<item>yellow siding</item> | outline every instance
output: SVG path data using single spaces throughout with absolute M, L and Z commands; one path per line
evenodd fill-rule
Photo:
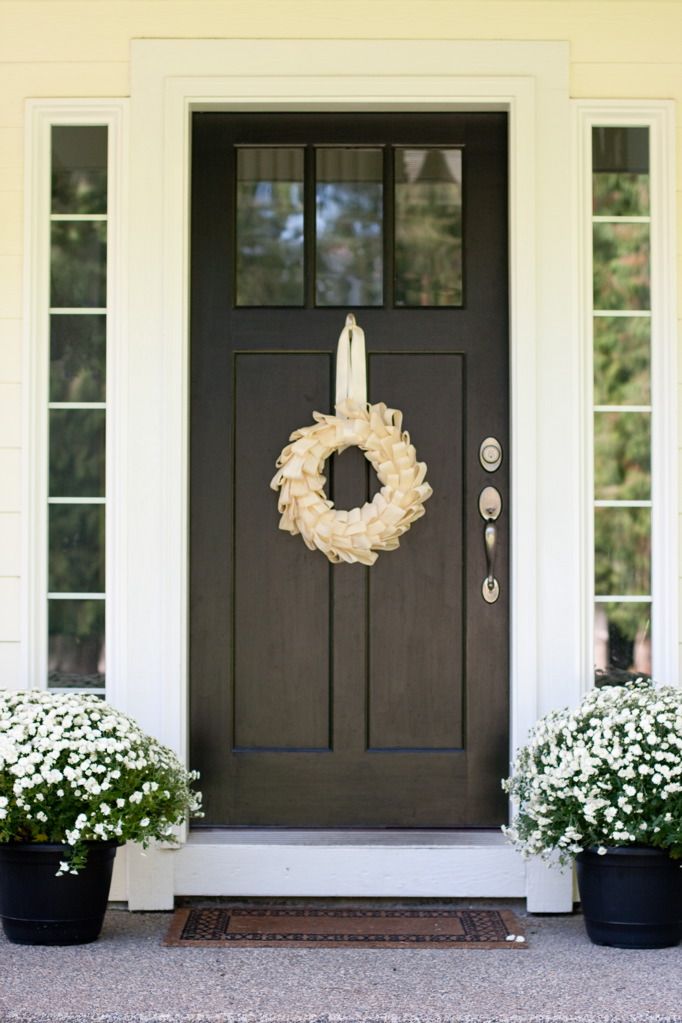
M 20 452 L 17 448 L 0 447 L 0 512 L 19 512 L 21 508 L 21 475 Z
M 0 321 L 0 335 L 2 339 L 0 346 L 0 382 L 4 383 L 11 382 L 21 382 L 21 341 L 22 321 L 18 319 L 6 319 Z M 16 201 L 21 201 L 21 194 Z
M 17 577 L 0 578 L 0 605 L 3 609 L 3 613 L 0 617 L 0 642 L 16 641 L 19 635 L 20 625 L 19 609 L 20 605 L 20 583 Z
M 0 559 L 8 576 L 19 577 L 20 573 L 21 529 L 20 515 L 16 513 L 0 513 Z
M 560 0 L 465 0 L 227 0 L 84 0 L 64 3 L 59 0 L 6 2 L 1 3 L 0 59 L 20 62 L 63 61 L 126 61 L 130 37 L 223 38 L 314 38 L 555 39 L 570 40 L 576 61 L 665 62 L 678 63 L 682 10 L 679 2 Z
M 0 547 L 0 685 L 16 684 L 19 670 L 18 566 L 16 552 L 16 513 L 20 511 L 20 350 L 22 303 L 23 108 L 26 97 L 53 98 L 126 96 L 129 86 L 129 46 L 131 38 L 282 38 L 567 40 L 571 49 L 571 92 L 575 98 L 670 98 L 682 103 L 682 3 L 651 0 L 466 0 L 166 0 L 0 0 L 0 511 L 14 514 L 0 516 L 0 531 L 5 531 Z M 682 189 L 682 127 L 677 134 L 678 192 Z M 682 196 L 678 195 L 678 251 L 682 256 Z M 678 264 L 678 286 L 682 295 L 682 258 Z
M 20 676 L 20 650 L 18 642 L 0 642 L 0 679 L 4 688 L 19 688 Z

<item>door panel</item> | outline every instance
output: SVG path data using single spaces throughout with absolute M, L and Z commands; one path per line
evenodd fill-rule
M 408 749 L 429 750 L 462 748 L 462 657 L 464 633 L 460 598 L 464 546 L 462 477 L 463 401 L 463 359 L 457 354 L 374 355 L 369 361 L 372 392 L 390 396 L 391 404 L 406 411 L 408 430 L 418 445 L 418 456 L 427 460 L 429 481 L 434 490 L 423 517 L 401 543 L 399 559 L 381 555 L 369 574 L 369 618 L 373 626 L 368 636 L 368 747 L 372 750 Z M 425 599 L 427 593 L 438 594 L 436 601 Z
M 201 770 L 209 826 L 438 827 L 495 826 L 504 820 L 506 805 L 498 783 L 508 764 L 508 435 L 506 117 L 500 114 L 394 115 L 256 115 L 196 114 L 193 123 L 191 317 L 190 679 L 192 763 Z M 369 398 L 400 409 L 434 491 L 423 518 L 403 537 L 398 551 L 382 553 L 374 566 L 335 565 L 278 528 L 277 497 L 269 488 L 276 458 L 294 429 L 312 423 L 312 412 L 333 410 L 335 340 L 351 308 L 367 336 Z M 383 156 L 382 282 L 373 284 L 371 308 L 316 306 L 315 156 L 325 146 L 370 148 Z M 416 275 L 398 291 L 431 302 L 456 294 L 461 306 L 396 306 L 394 295 L 394 147 L 437 152 L 460 149 L 463 168 L 463 293 L 434 286 L 427 251 L 415 249 Z M 234 280 L 245 294 L 262 288 L 291 253 L 274 254 L 267 209 L 256 223 L 258 238 L 237 266 L 235 240 L 238 188 L 260 163 L 278 183 L 274 193 L 293 233 L 303 231 L 304 306 L 238 306 Z M 360 450 L 351 449 L 327 463 L 327 492 L 340 509 L 362 504 L 379 486 Z M 486 569 L 478 493 L 492 483 L 502 494 L 496 573 L 502 593 L 497 604 L 485 604 L 480 592 Z M 356 180 L 377 161 L 325 155 L 325 175 L 352 181 L 353 203 L 364 201 Z M 325 235 L 323 302 L 338 292 L 330 274 L 344 250 L 336 221 Z M 502 441 L 505 459 L 492 475 L 479 465 L 479 443 L 490 434 Z M 354 257 L 353 266 L 376 274 L 376 239 Z M 294 164 L 304 166 L 305 188 L 281 192 Z M 259 156 L 258 146 L 301 150 L 304 156 Z M 400 274 L 410 276 L 405 254 L 407 228 L 401 235 Z M 439 206 L 434 245 L 445 228 Z M 239 146 L 248 148 L 236 181 Z M 258 281 L 249 281 L 245 266 L 257 267 Z M 454 239 L 445 252 L 451 262 L 459 243 Z M 376 221 L 376 183 L 370 198 Z M 263 264 L 253 260 L 263 243 Z M 350 295 L 348 276 L 339 293 Z

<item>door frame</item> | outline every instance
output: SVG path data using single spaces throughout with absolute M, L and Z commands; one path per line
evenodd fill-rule
M 126 559 L 112 601 L 123 623 L 124 643 L 118 703 L 185 759 L 187 755 L 188 262 L 190 114 L 195 110 L 505 110 L 509 113 L 511 493 L 511 749 L 517 748 L 538 716 L 553 707 L 577 702 L 582 688 L 585 596 L 581 472 L 582 402 L 580 354 L 573 311 L 577 292 L 568 74 L 569 50 L 567 43 L 291 40 L 134 40 L 131 45 L 131 110 L 129 330 L 119 366 L 121 399 L 114 425 L 120 436 L 118 472 L 123 481 L 119 509 Z M 326 833 L 259 834 L 251 831 L 190 836 L 179 853 L 128 858 L 130 908 L 168 908 L 175 894 L 260 894 L 528 896 L 530 908 L 558 911 L 571 908 L 568 877 L 531 862 L 527 867 L 497 834 L 393 833 L 389 844 L 369 831 L 352 841 Z

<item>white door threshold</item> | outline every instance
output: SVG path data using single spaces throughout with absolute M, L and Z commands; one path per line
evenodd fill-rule
M 381 830 L 323 830 L 231 829 L 191 831 L 187 842 L 174 856 L 175 895 L 189 896 L 452 897 L 526 897 L 526 864 L 497 831 Z

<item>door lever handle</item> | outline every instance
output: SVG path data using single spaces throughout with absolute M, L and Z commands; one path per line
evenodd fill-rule
M 487 571 L 487 578 L 484 583 L 487 587 L 489 591 L 493 590 L 496 584 L 494 576 L 494 568 L 496 549 L 496 541 L 497 537 L 495 521 L 491 519 L 488 519 L 485 526 L 484 533 L 484 539 L 486 555 Z
M 499 584 L 494 574 L 495 560 L 497 545 L 497 533 L 496 522 L 502 510 L 502 503 L 500 494 L 495 487 L 486 487 L 479 496 L 479 511 L 485 522 L 484 533 L 484 545 L 485 549 L 487 574 L 482 585 L 482 597 L 488 603 L 495 603 L 499 597 L 500 591 Z

